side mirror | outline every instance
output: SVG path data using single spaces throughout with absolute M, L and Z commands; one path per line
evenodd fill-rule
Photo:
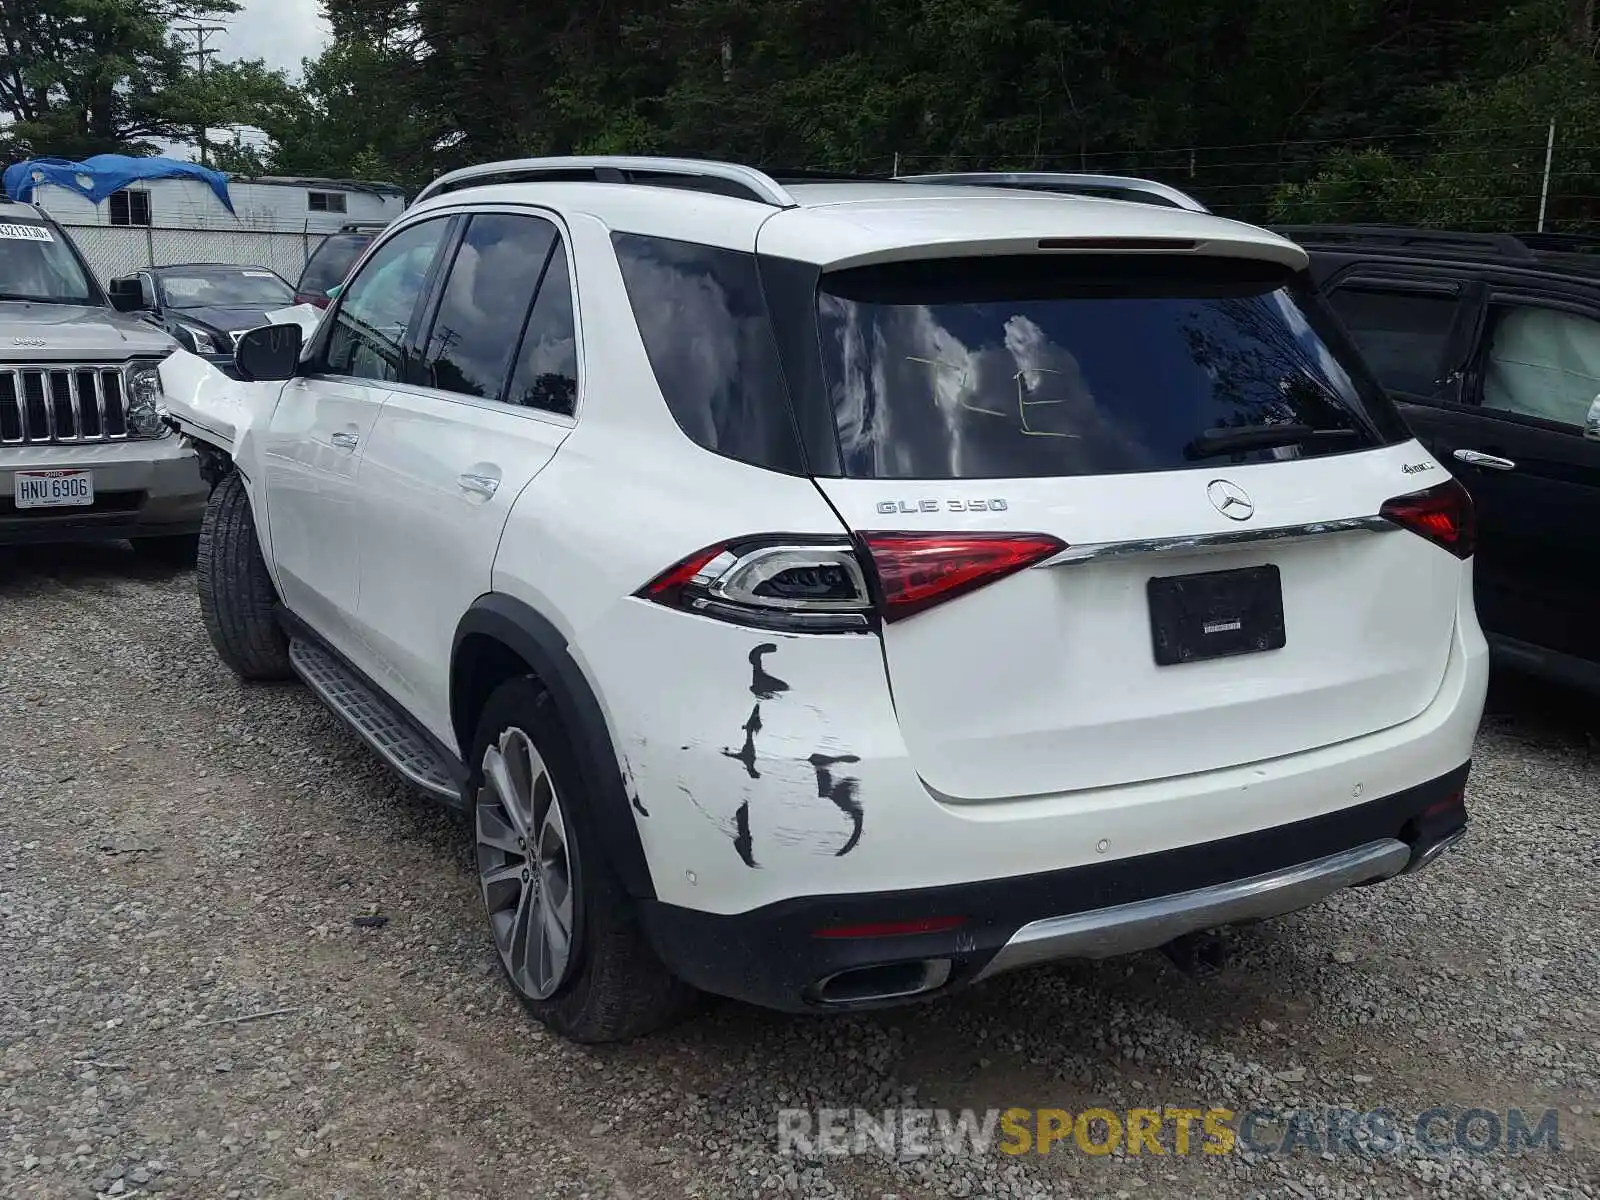
M 1588 440 L 1600 441 L 1600 396 L 1596 396 L 1588 411 L 1585 424 L 1584 435 Z
M 235 366 L 242 379 L 249 381 L 269 381 L 288 380 L 296 374 L 303 345 L 303 331 L 297 324 L 278 324 L 253 329 L 242 336 L 235 351 Z
M 121 278 L 110 281 L 108 288 L 108 294 L 114 308 L 120 312 L 136 312 L 146 308 L 138 278 Z

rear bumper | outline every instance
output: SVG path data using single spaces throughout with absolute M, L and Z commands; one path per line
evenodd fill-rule
M 1325 815 L 1207 843 L 1035 875 L 911 891 L 803 897 L 735 915 L 717 915 L 655 901 L 642 905 L 642 921 L 656 952 L 680 976 L 703 990 L 786 1011 L 878 1007 L 910 997 L 950 991 L 1007 970 L 1060 959 L 1107 957 L 1157 947 L 1186 933 L 1295 912 L 1347 887 L 1369 884 L 1427 866 L 1461 837 L 1467 824 L 1462 796 L 1470 766 L 1465 765 L 1419 786 Z M 961 924 L 931 932 L 892 935 L 874 932 L 872 927 L 957 921 Z M 844 929 L 860 936 L 827 936 Z
M 189 534 L 199 531 L 209 491 L 199 472 L 197 457 L 176 436 L 158 440 L 84 445 L 9 446 L 0 451 L 0 545 L 93 541 Z M 96 503 L 86 508 L 16 510 L 12 475 L 14 470 L 83 469 L 93 471 Z

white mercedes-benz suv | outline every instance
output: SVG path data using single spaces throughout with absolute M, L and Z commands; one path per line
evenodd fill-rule
M 700 988 L 787 1010 L 844 1010 L 939 994 L 1032 962 L 1133 952 L 1224 924 L 1278 914 L 1429 864 L 1465 830 L 1464 790 L 1488 669 L 1471 596 L 1473 521 L 1468 496 L 1408 432 L 1304 281 L 1304 252 L 1264 230 L 1167 205 L 916 182 L 787 180 L 733 164 L 597 157 L 498 163 L 440 178 L 374 243 L 308 342 L 297 325 L 247 333 L 232 378 L 183 352 L 162 367 L 169 415 L 198 447 L 212 491 L 198 569 L 203 612 L 221 658 L 246 679 L 300 676 L 414 785 L 470 812 L 487 921 L 509 981 L 539 1019 L 577 1040 L 627 1038 L 663 1024 Z

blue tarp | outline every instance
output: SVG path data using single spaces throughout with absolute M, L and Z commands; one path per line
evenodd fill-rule
M 30 202 L 38 183 L 49 183 L 68 188 L 100 204 L 112 193 L 138 181 L 165 178 L 193 178 L 206 183 L 230 213 L 234 212 L 225 174 L 194 163 L 159 157 L 134 157 L 107 154 L 94 156 L 78 162 L 57 158 L 40 158 L 16 163 L 4 170 L 3 183 L 7 195 L 18 202 Z

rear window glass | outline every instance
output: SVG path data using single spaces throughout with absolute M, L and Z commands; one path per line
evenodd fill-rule
M 1235 259 L 1034 257 L 892 264 L 824 275 L 819 296 L 819 329 L 845 475 L 852 477 L 941 479 L 1066 476 L 1145 472 L 1289 459 L 1369 448 L 1409 437 L 1393 406 L 1359 366 L 1342 333 L 1284 268 Z
M 705 448 L 746 463 L 791 473 L 802 471 L 802 459 L 754 255 L 680 241 L 617 232 L 613 239 L 629 299 L 652 369 L 672 415 L 686 435 Z
M 326 239 L 313 254 L 308 262 L 297 290 L 301 293 L 324 292 L 344 281 L 355 262 L 374 239 L 367 235 L 335 235 Z

